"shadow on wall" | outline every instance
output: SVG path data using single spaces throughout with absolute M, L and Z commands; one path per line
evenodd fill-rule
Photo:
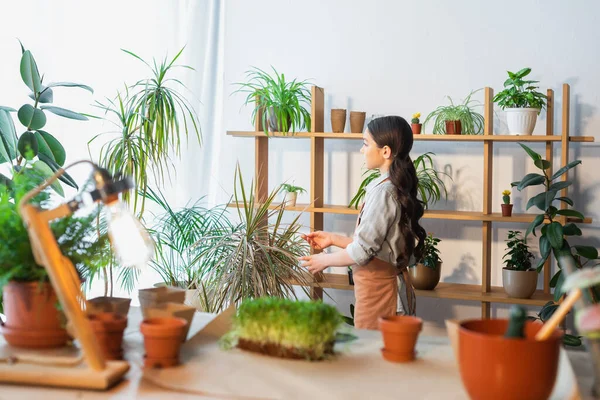
M 462 254 L 461 260 L 456 268 L 452 272 L 450 275 L 443 278 L 443 282 L 453 283 L 470 284 L 480 284 L 479 279 L 474 267 L 475 267 L 476 260 L 470 253 Z

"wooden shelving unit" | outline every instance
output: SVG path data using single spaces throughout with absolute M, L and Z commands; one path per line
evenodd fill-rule
M 415 291 L 418 296 L 481 302 L 482 318 L 490 318 L 491 303 L 519 304 L 541 306 L 552 299 L 549 283 L 551 257 L 544 266 L 544 288 L 538 291 L 529 299 L 512 299 L 505 294 L 503 288 L 491 286 L 492 248 L 492 223 L 525 223 L 533 221 L 535 214 L 515 214 L 511 217 L 502 217 L 500 213 L 492 213 L 492 192 L 493 148 L 494 142 L 538 142 L 545 143 L 545 159 L 553 162 L 553 143 L 559 143 L 561 147 L 560 167 L 568 164 L 568 151 L 570 142 L 594 142 L 594 136 L 569 136 L 570 110 L 570 86 L 564 83 L 562 93 L 562 121 L 561 134 L 554 134 L 554 90 L 548 90 L 546 129 L 546 135 L 518 136 L 493 134 L 493 89 L 485 87 L 484 113 L 484 135 L 433 135 L 423 134 L 414 136 L 415 141 L 481 142 L 483 146 L 483 198 L 482 211 L 432 210 L 425 212 L 424 218 L 454 221 L 473 221 L 482 223 L 482 285 L 450 283 L 441 282 L 433 291 Z M 236 137 L 253 138 L 255 143 L 255 179 L 258 199 L 266 199 L 268 191 L 268 144 L 270 138 L 285 139 L 309 139 L 311 144 L 311 167 L 310 204 L 298 204 L 294 207 L 286 207 L 286 210 L 310 213 L 310 226 L 312 230 L 323 230 L 323 214 L 337 214 L 356 215 L 358 211 L 343 205 L 328 205 L 323 203 L 324 187 L 324 139 L 347 139 L 362 140 L 362 134 L 324 132 L 324 90 L 313 85 L 311 107 L 312 131 L 293 134 L 269 133 L 268 137 L 262 129 L 260 112 L 256 120 L 255 131 L 228 131 L 227 134 Z M 323 289 L 353 290 L 345 274 L 322 274 L 318 279 L 309 275 L 312 298 L 323 298 Z M 583 221 L 562 217 L 563 223 L 569 220 L 582 223 L 592 223 L 591 219 L 587 218 Z M 560 196 L 567 196 L 567 189 L 563 189 Z M 560 178 L 567 181 L 567 173 Z M 526 156 L 519 148 L 518 154 Z M 566 208 L 565 204 L 561 202 L 561 207 Z M 238 204 L 229 204 L 236 208 Z

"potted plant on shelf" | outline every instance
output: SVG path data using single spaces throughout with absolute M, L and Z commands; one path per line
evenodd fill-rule
M 445 176 L 451 179 L 449 175 L 444 172 L 439 172 L 434 168 L 433 157 L 436 153 L 428 152 L 419 156 L 413 160 L 413 164 L 417 172 L 418 182 L 417 188 L 419 200 L 423 201 L 426 209 L 432 204 L 438 201 L 443 197 L 447 198 L 447 191 L 442 176 Z M 362 176 L 366 176 L 361 183 L 357 192 L 349 203 L 348 207 L 358 208 L 365 196 L 368 184 L 380 176 L 379 170 L 367 170 Z
M 511 199 L 510 198 L 511 193 L 510 190 L 504 190 L 502 193 L 502 197 L 503 203 L 501 204 L 502 216 L 505 217 L 509 217 L 513 214 L 512 213 L 513 204 L 510 203 Z
M 421 259 L 417 260 L 416 264 L 409 267 L 409 271 L 411 275 L 413 287 L 419 290 L 432 290 L 436 287 L 440 280 L 442 261 L 440 257 L 440 253 L 437 247 L 441 239 L 433 237 L 431 233 L 426 237 L 423 255 Z
M 503 268 L 502 274 L 504 291 L 512 298 L 521 298 L 526 299 L 531 297 L 536 290 L 537 284 L 538 272 L 532 266 L 532 261 L 535 257 L 529 250 L 526 239 L 521 236 L 521 231 L 508 231 L 507 247 L 507 251 L 503 257 L 504 263 L 507 266 Z
M 414 135 L 421 134 L 421 130 L 422 126 L 419 119 L 421 115 L 421 113 L 419 112 L 412 115 L 411 124 L 412 131 Z
M 254 103 L 254 109 L 252 113 L 252 122 L 256 123 L 256 118 L 260 118 L 263 129 L 266 133 L 271 132 L 278 132 L 287 133 L 292 129 L 292 133 L 305 128 L 310 132 L 311 122 L 310 110 L 305 107 L 310 108 L 311 97 L 308 80 L 300 81 L 295 79 L 291 81 L 286 81 L 284 73 L 280 74 L 272 67 L 274 77 L 257 67 L 252 67 L 252 69 L 246 72 L 247 82 L 241 83 L 236 83 L 240 88 L 234 92 L 248 93 L 244 104 Z
M 304 188 L 290 184 L 281 184 L 281 190 L 284 194 L 284 198 L 283 202 L 285 206 L 294 207 L 296 206 L 297 199 L 298 193 L 303 193 L 307 191 Z
M 450 101 L 450 105 L 440 106 L 429 114 L 422 125 L 427 126 L 428 121 L 434 121 L 432 134 L 483 134 L 484 120 L 483 116 L 475 111 L 473 107 L 481 105 L 480 103 L 471 99 L 472 95 L 480 90 L 480 89 L 470 93 L 465 99 L 462 104 L 455 104 L 453 100 L 448 96 L 448 100 Z
M 545 107 L 547 96 L 537 91 L 538 87 L 534 85 L 539 81 L 527 80 L 523 79 L 530 74 L 532 68 L 524 68 L 515 73 L 508 71 L 508 78 L 504 83 L 504 89 L 495 96 L 493 100 L 507 113 L 507 123 L 510 135 L 531 135 L 535 127 L 537 117 L 542 109 Z

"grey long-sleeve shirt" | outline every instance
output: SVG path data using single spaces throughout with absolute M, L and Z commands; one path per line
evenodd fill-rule
M 353 240 L 346 248 L 349 255 L 357 265 L 365 265 L 374 257 L 398 267 L 407 266 L 409 260 L 401 253 L 404 246 L 404 239 L 401 233 L 399 225 L 401 210 L 400 203 L 394 186 L 388 179 L 390 174 L 384 173 L 378 178 L 371 182 L 366 188 L 365 203 L 359 215 L 359 223 L 354 233 Z

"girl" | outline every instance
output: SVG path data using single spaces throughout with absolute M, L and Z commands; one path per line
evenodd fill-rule
M 378 329 L 378 317 L 399 314 L 414 315 L 416 303 L 407 268 L 412 257 L 421 258 L 427 233 L 418 223 L 424 212 L 422 202 L 417 199 L 417 175 L 409 154 L 413 143 L 413 134 L 406 120 L 398 116 L 376 118 L 369 123 L 363 137 L 362 153 L 368 169 L 378 169 L 382 175 L 367 186 L 365 200 L 361 208 L 353 238 L 321 231 L 313 232 L 302 236 L 314 249 L 321 250 L 331 246 L 339 247 L 344 250 L 328 254 L 321 253 L 299 258 L 312 274 L 316 274 L 331 266 L 345 266 L 353 264 L 354 289 L 356 298 L 354 320 L 357 329 Z

